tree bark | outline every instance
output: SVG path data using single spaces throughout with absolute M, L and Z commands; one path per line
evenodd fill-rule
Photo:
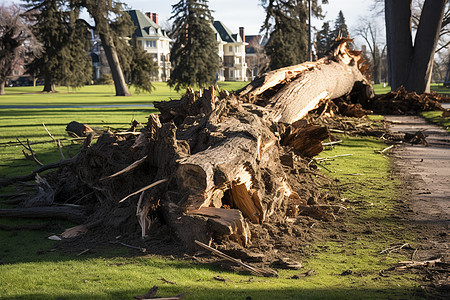
M 423 7 L 419 25 L 415 39 L 414 48 L 408 80 L 405 88 L 409 91 L 416 91 L 420 93 L 430 93 L 430 84 L 434 59 L 435 50 L 439 39 L 439 35 L 444 14 L 446 0 L 426 0 Z
M 0 82 L 0 95 L 5 95 L 5 81 L 1 81 L 3 82 Z
M 419 93 L 430 92 L 429 88 L 433 63 L 434 54 L 438 39 L 444 13 L 446 0 L 426 0 L 424 4 L 416 37 L 413 45 L 412 41 L 411 26 L 411 1 L 405 1 L 385 0 L 385 17 L 387 37 L 389 76 L 389 81 L 392 91 L 403 85 L 409 91 L 415 91 Z
M 409 72 L 410 60 L 413 50 L 411 30 L 411 1 L 405 1 L 385 0 L 385 16 L 388 58 L 389 78 L 389 83 L 392 90 L 395 90 L 406 82 Z
M 51 80 L 49 78 L 45 78 L 44 83 L 44 85 L 43 92 L 47 92 L 52 93 L 56 92 L 55 84 L 51 82 Z
M 116 92 L 116 96 L 129 96 L 131 95 L 128 89 L 120 64 L 115 45 L 111 36 L 106 34 L 100 34 L 100 40 L 101 38 L 103 48 L 110 68 L 114 83 Z

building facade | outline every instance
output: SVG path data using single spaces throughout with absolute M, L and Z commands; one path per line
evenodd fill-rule
M 216 35 L 216 39 L 219 43 L 218 53 L 223 66 L 218 73 L 218 80 L 221 81 L 225 80 L 228 81 L 248 81 L 247 72 L 247 64 L 245 60 L 245 47 L 247 44 L 245 41 L 244 28 L 241 26 L 239 34 L 234 34 L 220 21 L 214 21 L 213 25 Z
M 158 70 L 154 77 L 154 81 L 165 81 L 169 79 L 171 67 L 170 60 L 170 46 L 171 40 L 158 23 L 158 14 L 149 12 L 145 13 L 138 10 L 130 10 L 128 13 L 136 28 L 132 38 L 135 46 L 140 47 L 153 56 L 154 60 L 158 65 Z

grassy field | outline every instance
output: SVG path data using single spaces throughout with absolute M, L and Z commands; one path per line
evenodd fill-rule
M 441 84 L 431 84 L 431 89 L 432 93 L 433 91 L 440 94 L 450 94 L 450 88 L 447 88 L 445 87 Z M 373 85 L 375 93 L 378 94 L 384 94 L 390 92 L 390 86 L 386 85 L 385 87 L 383 84 L 375 84 L 377 85 Z
M 53 220 L 18 220 L 4 218 L 0 220 L 0 225 L 35 224 L 50 223 L 48 229 L 37 231 L 18 230 L 12 231 L 0 230 L 0 299 L 130 299 L 136 295 L 143 294 L 154 285 L 161 287 L 158 296 L 169 296 L 187 292 L 187 299 L 243 299 L 249 296 L 255 299 L 400 299 L 417 297 L 417 276 L 406 273 L 394 273 L 382 276 L 379 271 L 387 269 L 400 260 L 409 260 L 408 252 L 385 254 L 379 252 L 393 244 L 414 242 L 414 235 L 407 227 L 396 220 L 396 207 L 399 203 L 398 186 L 399 182 L 392 176 L 388 157 L 374 153 L 385 147 L 384 142 L 371 138 L 358 138 L 339 136 L 345 143 L 320 153 L 323 158 L 341 154 L 353 154 L 323 163 L 321 167 L 325 174 L 335 179 L 340 188 L 348 212 L 333 223 L 324 226 L 335 227 L 336 231 L 318 241 L 311 249 L 310 257 L 298 257 L 303 261 L 304 269 L 299 271 L 279 270 L 280 278 L 261 278 L 245 273 L 237 274 L 187 260 L 182 260 L 143 254 L 132 249 L 111 247 L 108 251 L 90 251 L 80 256 L 54 251 L 59 242 L 46 239 L 50 235 L 59 233 L 70 224 Z M 116 128 L 126 128 L 133 118 L 145 123 L 147 114 L 154 112 L 151 107 L 105 108 L 90 108 L 70 109 L 0 109 L 0 176 L 11 176 L 24 173 L 36 167 L 32 162 L 24 160 L 21 145 L 12 145 L 16 138 L 37 142 L 50 140 L 41 123 L 45 123 L 50 132 L 59 138 L 67 137 L 64 130 L 67 123 L 74 120 L 94 126 L 110 126 Z M 98 88 L 88 87 L 74 93 L 68 93 L 62 90 L 54 95 L 37 93 L 30 88 L 7 89 L 8 96 L 0 96 L 0 105 L 29 104 L 23 97 L 38 105 L 52 105 L 56 103 L 84 104 L 149 103 L 178 96 L 161 84 L 153 95 L 138 95 L 124 98 L 111 96 L 107 86 Z M 37 157 L 45 163 L 59 160 L 59 155 L 53 143 L 32 145 Z M 289 279 L 294 275 L 305 272 L 311 269 L 315 270 L 315 275 L 299 279 Z M 225 89 L 239 89 L 237 83 L 226 83 Z M 230 281 L 222 282 L 214 280 L 213 276 L 221 276 Z M 64 140 L 66 156 L 70 141 Z M 347 270 L 351 270 L 351 275 L 346 276 L 340 275 Z M 163 283 L 162 279 L 174 282 L 174 285 Z M 71 155 L 77 151 L 74 144 Z M 10 192 L 4 189 L 0 193 Z

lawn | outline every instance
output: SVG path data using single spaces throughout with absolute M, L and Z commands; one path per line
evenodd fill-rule
M 176 259 L 143 254 L 133 249 L 112 247 L 106 251 L 91 250 L 81 255 L 60 253 L 56 248 L 59 242 L 46 239 L 50 235 L 59 233 L 70 224 L 53 220 L 30 220 L 22 221 L 4 218 L 0 220 L 0 225 L 35 224 L 49 224 L 46 229 L 38 231 L 19 230 L 11 231 L 0 229 L 0 299 L 130 299 L 136 295 L 143 294 L 154 285 L 160 286 L 159 296 L 169 296 L 187 292 L 187 299 L 243 299 L 247 297 L 256 299 L 400 299 L 417 297 L 417 276 L 406 273 L 393 273 L 389 275 L 381 275 L 380 271 L 387 269 L 400 260 L 409 260 L 408 252 L 385 254 L 379 252 L 393 244 L 406 242 L 413 243 L 415 238 L 411 230 L 394 219 L 399 199 L 398 188 L 399 182 L 391 175 L 389 158 L 373 151 L 385 148 L 383 141 L 372 138 L 355 138 L 342 135 L 343 144 L 329 149 L 320 154 L 324 157 L 345 154 L 353 155 L 324 162 L 320 167 L 325 174 L 334 178 L 342 193 L 343 204 L 348 208 L 347 213 L 338 216 L 338 220 L 322 226 L 335 228 L 331 235 L 319 240 L 310 250 L 311 256 L 298 256 L 305 268 L 299 271 L 279 270 L 280 278 L 261 278 L 245 273 L 236 274 L 190 260 Z M 144 123 L 148 114 L 156 112 L 150 107 L 104 108 L 80 108 L 0 109 L 0 124 L 0 177 L 22 174 L 36 167 L 34 163 L 24 159 L 21 145 L 12 145 L 16 138 L 33 142 L 51 141 L 42 125 L 44 122 L 52 134 L 59 138 L 67 138 L 64 129 L 68 122 L 75 120 L 94 126 L 108 126 L 116 128 L 127 128 L 132 118 Z M 33 88 L 17 88 L 7 89 L 8 96 L 0 96 L 0 105 L 9 105 L 34 103 L 35 105 L 72 104 L 94 105 L 103 104 L 132 103 L 143 104 L 180 97 L 166 86 L 160 85 L 152 95 L 135 95 L 131 97 L 113 97 L 107 86 L 95 87 L 89 86 L 73 93 L 62 90 L 53 95 L 39 93 Z M 59 160 L 59 155 L 54 143 L 32 144 L 37 157 L 45 163 Z M 63 140 L 67 156 L 76 154 L 77 145 L 69 147 L 71 141 Z M 315 270 L 315 275 L 298 279 L 290 279 L 294 275 L 305 272 L 311 269 Z M 236 90 L 243 85 L 235 83 L 227 83 L 223 88 Z M 228 280 L 224 282 L 214 280 L 213 276 L 220 276 Z M 347 270 L 352 270 L 351 276 L 340 275 Z M 10 190 L 2 189 L 1 193 L 6 194 Z M 176 283 L 172 284 L 165 283 L 162 279 Z
M 439 94 L 450 94 L 450 88 L 447 88 L 445 87 L 441 84 L 434 83 L 433 85 L 432 83 L 430 88 L 432 92 L 435 92 Z M 377 85 L 373 85 L 375 93 L 376 94 L 384 94 L 390 92 L 390 86 L 382 84 L 375 84 Z

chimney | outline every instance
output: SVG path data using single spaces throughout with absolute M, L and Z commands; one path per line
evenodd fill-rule
M 240 35 L 243 42 L 245 42 L 245 36 L 244 27 L 239 27 L 239 35 Z
M 146 12 L 145 15 L 152 20 L 153 19 L 153 15 L 152 17 L 153 14 L 150 12 Z
M 152 20 L 158 25 L 159 25 L 158 22 L 158 14 L 157 13 L 153 13 L 152 16 Z

